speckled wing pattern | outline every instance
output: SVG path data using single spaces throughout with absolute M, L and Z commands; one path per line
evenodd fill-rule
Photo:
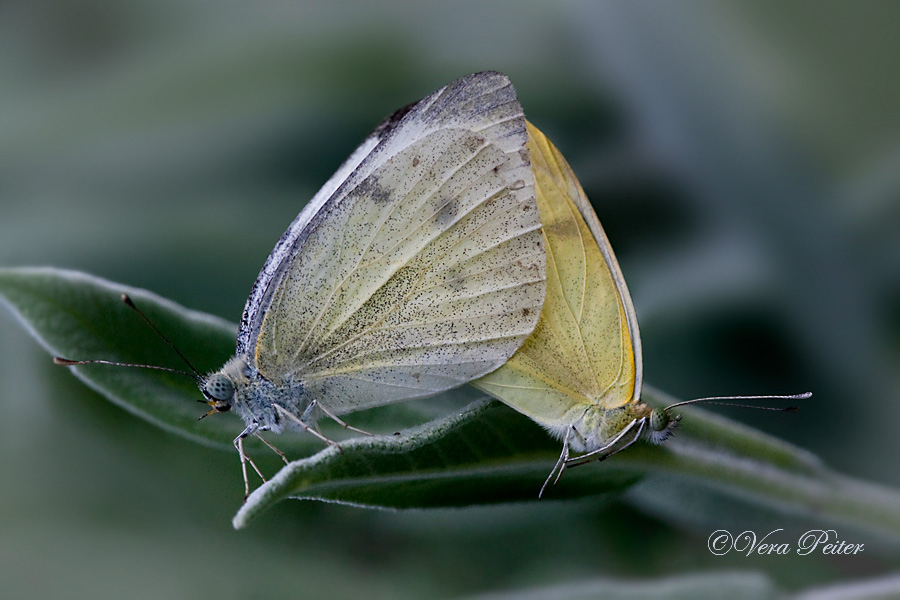
M 337 413 L 433 394 L 467 382 L 498 367 L 510 357 L 533 330 L 542 306 L 545 284 L 545 260 L 526 141 L 525 119 L 509 80 L 497 73 L 480 73 L 458 80 L 386 120 L 339 170 L 298 217 L 270 255 L 246 307 L 237 349 L 270 381 L 301 380 L 307 395 Z
M 534 332 L 507 364 L 473 384 L 549 428 L 561 428 L 575 422 L 589 404 L 612 409 L 638 399 L 641 385 L 640 339 L 631 299 L 608 241 L 590 204 L 567 162 L 543 134 L 529 123 L 529 147 L 535 179 L 538 204 L 544 225 L 544 238 L 547 255 L 547 293 L 540 320 Z

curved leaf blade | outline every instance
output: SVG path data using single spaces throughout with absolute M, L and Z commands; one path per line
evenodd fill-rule
M 50 268 L 0 268 L 0 298 L 33 336 L 53 355 L 76 360 L 94 359 L 165 366 L 181 370 L 189 370 L 179 358 L 120 298 L 125 293 L 202 373 L 225 361 L 234 345 L 235 327 L 222 319 L 187 309 L 148 291 L 113 283 L 84 273 Z M 240 431 L 240 425 L 234 418 L 197 420 L 206 410 L 198 402 L 202 397 L 193 378 L 159 371 L 103 365 L 69 367 L 76 377 L 117 405 L 162 428 L 202 443 L 226 448 Z
M 329 448 L 311 457 L 291 463 L 253 493 L 234 519 L 235 527 L 240 528 L 268 507 L 286 497 L 321 500 L 368 507 L 387 508 L 455 507 L 537 499 L 538 488 L 558 456 L 559 448 L 539 427 L 504 405 L 486 398 L 474 402 L 458 413 L 394 435 L 351 439 L 341 445 L 341 449 Z M 641 475 L 614 467 L 588 477 L 573 476 L 562 481 L 553 495 L 556 500 L 616 491 L 634 483 Z

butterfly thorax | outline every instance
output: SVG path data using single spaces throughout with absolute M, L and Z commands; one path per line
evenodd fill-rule
M 569 443 L 570 449 L 576 452 L 591 452 L 608 444 L 635 420 L 649 417 L 651 408 L 639 400 L 630 402 L 622 406 L 610 409 L 598 404 L 593 404 L 584 409 L 581 416 L 575 420 L 572 426 L 573 430 L 569 437 Z
M 234 392 L 230 403 L 232 409 L 250 426 L 279 433 L 286 427 L 290 427 L 293 421 L 288 421 L 276 407 L 280 406 L 286 412 L 301 418 L 310 401 L 305 399 L 302 382 L 291 379 L 286 381 L 274 382 L 267 379 L 256 369 L 250 366 L 245 357 L 235 356 L 226 363 L 218 373 L 227 378 L 233 384 Z

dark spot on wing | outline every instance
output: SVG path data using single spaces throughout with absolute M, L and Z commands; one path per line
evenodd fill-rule
M 476 153 L 481 149 L 485 142 L 484 138 L 480 136 L 473 136 L 468 138 L 463 141 L 463 145 L 466 150 L 472 154 Z
M 453 222 L 459 212 L 460 206 L 457 198 L 453 198 L 448 201 L 444 205 L 434 216 L 434 222 L 442 229 Z
M 448 270 L 444 278 L 445 281 L 448 288 L 456 292 L 459 292 L 465 289 L 467 284 L 465 271 L 458 267 L 453 268 Z
M 373 175 L 363 180 L 352 193 L 353 196 L 363 199 L 369 199 L 378 204 L 389 202 L 391 199 L 389 190 L 380 185 L 378 178 Z
M 379 138 L 383 138 L 395 128 L 403 118 L 408 113 L 419 103 L 415 102 L 399 109 L 389 116 L 384 119 L 373 131 L 371 135 Z

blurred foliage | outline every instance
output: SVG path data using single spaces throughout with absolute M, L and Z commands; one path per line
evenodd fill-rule
M 213 3 L 190 1 L 37 0 L 0 6 L 0 266 L 46 264 L 85 271 L 147 289 L 234 322 L 259 268 L 278 236 L 329 174 L 384 115 L 461 75 L 482 69 L 504 70 L 516 85 L 527 114 L 565 153 L 594 203 L 623 267 L 642 325 L 647 381 L 679 397 L 814 390 L 813 405 L 791 418 L 729 410 L 729 415 L 809 449 L 846 474 L 899 486 L 898 439 L 889 410 L 897 405 L 900 350 L 900 92 L 896 3 L 823 2 L 462 2 L 426 5 L 411 2 Z M 479 509 L 377 512 L 312 502 L 282 503 L 246 532 L 232 532 L 229 521 L 242 490 L 235 457 L 164 433 L 103 400 L 56 366 L 5 312 L 0 318 L 2 494 L 0 498 L 0 580 L 9 597 L 204 597 L 237 598 L 301 592 L 310 596 L 439 597 L 640 578 L 649 585 L 681 573 L 726 569 L 743 572 L 767 594 L 875 576 L 897 568 L 897 561 L 873 556 L 713 557 L 706 548 L 709 527 L 672 519 L 672 502 L 709 510 L 708 500 L 666 485 L 636 486 L 618 499 L 515 505 Z M 793 527 L 791 518 L 735 504 L 723 515 L 735 529 Z

